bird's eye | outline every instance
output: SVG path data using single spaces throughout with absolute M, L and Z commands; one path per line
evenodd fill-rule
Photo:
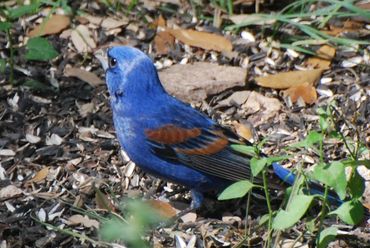
M 114 58 L 110 57 L 109 60 L 109 68 L 114 68 L 117 64 L 117 60 Z

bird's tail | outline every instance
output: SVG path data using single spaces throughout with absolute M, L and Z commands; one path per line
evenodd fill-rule
M 287 169 L 283 167 L 279 164 L 279 163 L 275 162 L 272 164 L 275 175 L 278 176 L 281 180 L 290 185 L 293 185 L 295 181 L 297 176 L 294 173 Z M 313 195 L 315 194 L 324 195 L 325 190 L 324 186 L 323 186 L 317 182 L 313 181 L 309 181 L 308 184 L 308 190 L 309 194 Z M 343 202 L 335 192 L 331 190 L 329 190 L 328 195 L 328 199 L 330 203 L 336 206 L 340 206 Z

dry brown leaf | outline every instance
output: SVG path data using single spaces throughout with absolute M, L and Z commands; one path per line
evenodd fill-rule
M 158 27 L 166 27 L 166 21 L 162 15 L 161 15 L 153 22 L 153 26 Z
M 96 189 L 95 200 L 96 204 L 98 208 L 103 209 L 114 212 L 116 209 L 112 202 L 107 195 L 103 194 L 101 191 L 97 190 Z
M 237 134 L 241 137 L 249 141 L 253 141 L 254 137 L 254 131 L 253 126 L 249 123 L 240 123 L 236 121 L 235 121 L 232 123 L 234 127 Z
M 105 18 L 101 24 L 101 27 L 105 29 L 114 29 L 128 24 L 129 20 L 125 18 L 121 18 L 120 20 L 115 19 L 111 17 L 107 17 L 109 18 Z
M 45 167 L 36 173 L 36 175 L 31 179 L 26 182 L 30 183 L 37 183 L 42 181 L 45 180 L 48 175 L 49 171 L 49 167 L 47 167 L 49 166 Z
M 367 2 L 366 1 L 357 3 L 356 2 L 356 6 L 364 10 L 370 10 L 370 3 L 368 0 Z
M 324 45 L 317 50 L 317 56 L 309 58 L 308 59 L 306 62 L 306 65 L 316 69 L 329 69 L 330 67 L 331 62 L 335 55 L 336 50 L 335 48 L 328 45 Z
M 41 36 L 59 33 L 60 32 L 65 29 L 70 25 L 70 19 L 68 16 L 62 15 L 54 15 L 47 19 L 41 24 L 36 27 L 31 31 L 28 34 L 29 37 Z
M 66 68 L 64 72 L 65 76 L 70 77 L 76 77 L 83 81 L 88 83 L 89 84 L 93 87 L 96 87 L 100 85 L 104 84 L 104 81 L 102 80 L 93 73 L 91 72 L 86 71 L 82 69 L 76 68 Z
M 293 86 L 288 89 L 284 91 L 284 94 L 290 96 L 291 99 L 293 103 L 297 101 L 299 98 L 300 96 L 304 101 L 304 102 L 308 104 L 312 104 L 316 102 L 317 98 L 317 93 L 315 87 L 308 83 L 305 83 L 297 86 Z
M 308 85 L 313 85 L 320 79 L 323 69 L 312 69 L 314 70 L 298 71 L 294 71 L 284 72 L 276 74 L 263 77 L 259 77 L 255 78 L 258 85 L 265 87 L 276 89 L 286 89 L 295 86 L 301 85 L 305 83 L 310 84 Z
M 22 194 L 22 190 L 17 187 L 13 185 L 9 185 L 0 189 L 0 200 L 3 200 L 15 197 L 21 194 Z
M 358 32 L 359 30 L 359 29 L 363 28 L 364 24 L 364 23 L 360 21 L 348 20 L 344 22 L 342 27 L 340 27 L 332 25 L 329 26 L 329 30 L 323 30 L 323 32 L 333 36 L 337 36 L 341 34 L 341 33 L 350 32 Z
M 246 119 L 249 123 L 253 123 L 253 126 L 256 127 L 267 122 L 271 119 L 278 115 L 282 105 L 279 100 L 275 98 L 267 97 L 259 93 L 254 91 L 250 91 L 247 101 L 241 106 L 245 111 L 245 115 L 250 116 Z
M 174 45 L 174 42 L 175 40 L 171 33 L 167 31 L 162 31 L 164 32 L 160 32 L 155 36 L 154 43 L 154 47 L 157 53 L 161 55 L 166 54 L 169 52 Z
M 197 31 L 193 30 L 175 29 L 167 29 L 175 38 L 188 45 L 202 48 L 208 50 L 213 50 L 221 52 L 224 51 L 232 51 L 232 44 L 229 40 L 222 36 L 215 34 L 204 32 Z
M 146 202 L 160 214 L 164 217 L 169 218 L 171 218 L 175 216 L 176 214 L 176 210 L 167 202 L 160 201 L 160 200 L 151 199 Z
M 89 52 L 96 48 L 96 44 L 92 37 L 90 32 L 88 28 L 84 25 L 78 25 L 71 33 L 71 39 L 73 44 L 76 48 L 78 52 L 82 53 L 83 52 Z
M 73 215 L 67 219 L 69 225 L 78 225 L 82 224 L 83 226 L 88 228 L 92 227 L 99 228 L 99 222 L 86 216 L 81 216 L 83 215 L 75 214 L 77 215 Z

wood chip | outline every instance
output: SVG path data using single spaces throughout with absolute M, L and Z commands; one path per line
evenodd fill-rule
M 96 44 L 92 37 L 90 32 L 88 28 L 84 25 L 78 25 L 71 33 L 71 39 L 73 44 L 77 50 L 77 51 L 81 53 L 86 52 L 90 52 L 94 49 L 96 48 Z

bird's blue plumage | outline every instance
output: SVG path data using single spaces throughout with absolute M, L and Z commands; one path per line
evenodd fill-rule
M 144 170 L 158 177 L 178 183 L 191 189 L 195 202 L 195 207 L 199 206 L 201 199 L 201 192 L 213 190 L 221 190 L 234 181 L 250 178 L 249 158 L 231 149 L 230 144 L 241 143 L 236 136 L 190 106 L 167 94 L 160 82 L 155 68 L 150 58 L 138 49 L 122 46 L 109 49 L 108 54 L 109 67 L 106 71 L 106 80 L 111 99 L 111 105 L 113 112 L 113 118 L 117 136 L 122 147 L 133 161 Z M 295 176 L 275 162 L 273 168 L 274 174 L 288 184 L 293 184 Z M 271 182 L 271 188 L 279 188 L 279 182 Z M 260 178 L 255 178 L 254 182 L 261 182 Z

